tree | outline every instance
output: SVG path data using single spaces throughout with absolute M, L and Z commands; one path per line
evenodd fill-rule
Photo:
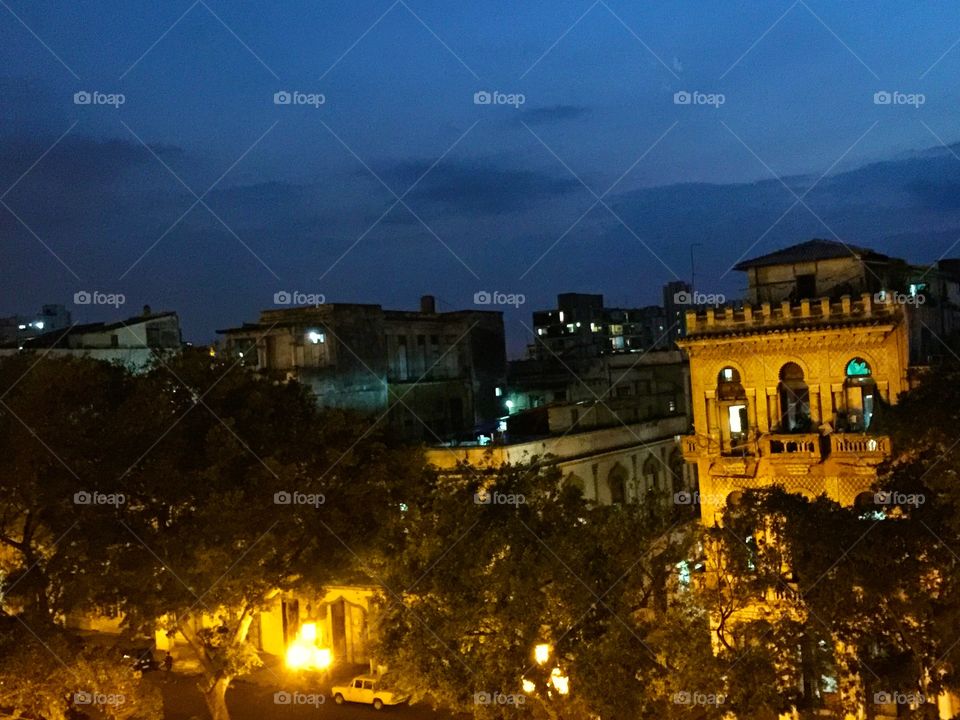
M 108 549 L 101 604 L 118 604 L 132 626 L 148 630 L 161 618 L 167 632 L 182 634 L 201 664 L 203 697 L 214 720 L 229 718 L 225 697 L 233 679 L 259 662 L 247 636 L 255 615 L 283 591 L 319 589 L 326 582 L 357 578 L 366 556 L 377 542 L 389 540 L 389 526 L 419 475 L 423 460 L 411 449 L 390 446 L 367 418 L 340 411 L 321 412 L 302 385 L 264 381 L 238 367 L 200 355 L 190 355 L 158 366 L 140 380 L 126 405 L 126 428 L 120 443 L 132 461 L 119 482 L 128 498 L 118 515 L 127 537 Z
M 102 648 L 85 646 L 74 637 L 62 632 L 43 630 L 42 638 L 14 617 L 6 617 L 0 623 L 0 710 L 6 717 L 41 718 L 48 720 L 65 720 L 76 717 L 73 710 L 90 710 L 112 720 L 159 720 L 162 716 L 162 703 L 158 689 L 141 682 L 139 672 L 119 662 L 119 656 L 105 655 Z
M 397 542 L 393 529 L 402 503 L 410 499 L 423 462 L 416 450 L 391 446 L 369 419 L 343 411 L 319 411 L 314 400 L 300 385 L 263 380 L 238 367 L 199 353 L 187 353 L 138 376 L 100 362 L 20 356 L 0 366 L 4 394 L 0 414 L 0 541 L 6 546 L 3 608 L 29 622 L 55 628 L 72 612 L 119 611 L 130 634 L 153 634 L 159 621 L 167 632 L 182 634 L 201 664 L 201 688 L 212 718 L 227 719 L 226 693 L 233 679 L 259 662 L 247 635 L 256 613 L 283 591 L 319 589 L 325 582 L 355 579 L 374 545 Z
M 639 505 L 599 506 L 584 500 L 578 489 L 563 485 L 557 470 L 535 462 L 530 465 L 509 465 L 484 474 L 463 465 L 455 475 L 432 476 L 422 504 L 408 507 L 404 520 L 407 541 L 393 562 L 381 563 L 387 598 L 379 627 L 379 651 L 416 697 L 427 697 L 446 707 L 467 710 L 479 718 L 506 717 L 521 703 L 540 718 L 635 717 L 669 717 L 663 710 L 675 710 L 666 693 L 673 670 L 657 646 L 665 643 L 658 612 L 666 611 L 667 588 L 676 581 L 676 565 L 685 555 L 688 536 Z M 651 702 L 649 684 L 656 677 L 665 691 Z

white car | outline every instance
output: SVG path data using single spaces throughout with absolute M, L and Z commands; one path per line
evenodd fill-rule
M 373 709 L 380 710 L 386 706 L 393 706 L 405 702 L 408 698 L 384 687 L 383 679 L 373 675 L 363 675 L 353 678 L 347 685 L 333 686 L 332 691 L 336 704 L 342 704 L 346 701 L 373 705 Z

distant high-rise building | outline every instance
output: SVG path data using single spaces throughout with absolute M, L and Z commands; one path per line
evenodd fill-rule
M 604 306 L 603 295 L 595 294 L 567 293 L 558 295 L 557 309 L 533 312 L 534 343 L 531 347 L 531 356 L 537 358 L 562 357 L 598 357 L 605 354 L 639 352 L 657 349 L 669 349 L 680 335 L 677 329 L 682 327 L 684 307 L 674 299 L 680 292 L 689 290 L 689 286 L 683 283 L 671 283 L 664 287 L 664 306 L 655 305 L 635 308 L 613 308 Z

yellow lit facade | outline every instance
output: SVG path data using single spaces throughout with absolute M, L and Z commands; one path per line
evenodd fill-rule
M 867 293 L 857 297 L 827 298 L 706 309 L 687 313 L 687 336 L 678 343 L 689 355 L 694 432 L 683 439 L 684 458 L 697 467 L 702 522 L 715 525 L 729 497 L 736 492 L 779 484 L 791 491 L 814 497 L 824 494 L 842 504 L 850 505 L 872 485 L 876 466 L 891 452 L 889 437 L 872 433 L 871 426 L 885 404 L 895 403 L 900 393 L 908 389 L 908 334 L 904 308 L 892 303 L 877 302 L 875 296 Z

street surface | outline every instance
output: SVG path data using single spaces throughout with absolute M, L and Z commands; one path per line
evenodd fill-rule
M 261 674 L 255 682 L 241 680 L 234 683 L 227 697 L 232 720 L 460 720 L 466 716 L 434 711 L 428 706 L 423 705 L 390 707 L 378 712 L 370 706 L 349 703 L 339 706 L 334 703 L 328 684 L 312 689 L 299 691 L 302 695 L 294 695 L 294 689 L 269 685 Z M 165 720 L 201 720 L 207 717 L 202 697 L 197 688 L 197 677 L 173 673 L 169 677 L 163 671 L 147 673 L 145 677 L 163 692 Z M 274 700 L 276 692 L 288 692 L 287 696 L 279 696 L 280 704 Z

